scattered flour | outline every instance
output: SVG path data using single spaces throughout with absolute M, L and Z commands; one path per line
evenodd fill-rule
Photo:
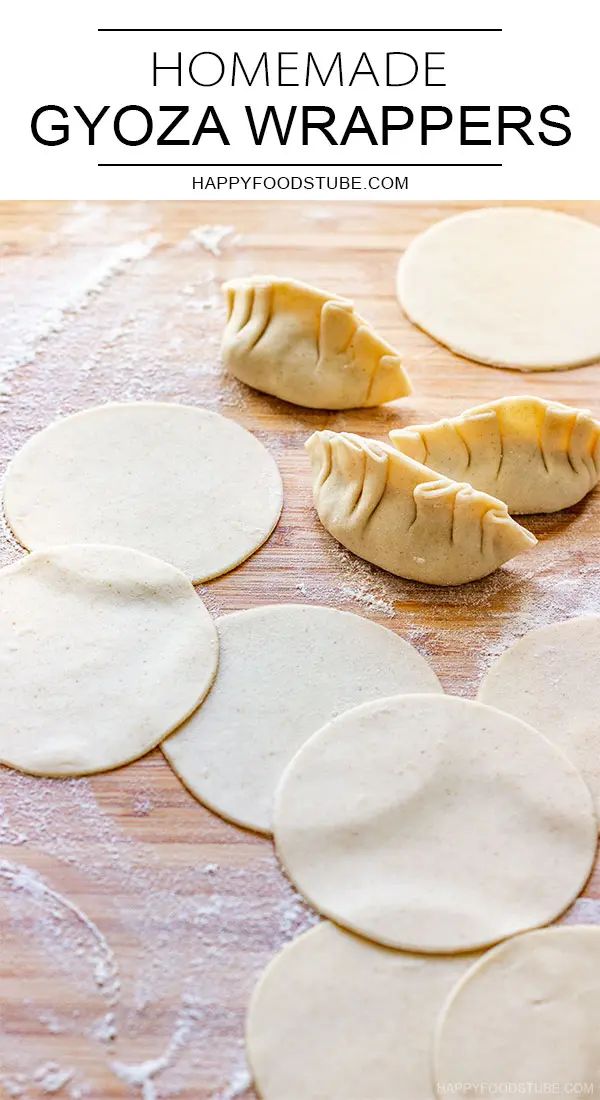
M 93 298 L 97 296 L 117 277 L 127 270 L 132 264 L 147 257 L 159 244 L 160 238 L 156 233 L 146 237 L 110 247 L 96 264 L 84 272 L 75 284 L 68 280 L 62 300 L 40 314 L 26 332 L 19 335 L 16 341 L 8 342 L 0 353 L 0 398 L 9 396 L 8 380 L 11 373 L 21 367 L 30 364 L 37 356 L 52 336 L 62 331 L 69 318 L 86 309 Z
M 73 1069 L 63 1069 L 57 1063 L 49 1062 L 36 1069 L 33 1074 L 33 1080 L 43 1093 L 48 1095 L 60 1093 L 65 1085 L 73 1079 L 74 1073 Z
M 232 243 L 237 243 L 240 238 L 234 237 L 235 230 L 232 225 L 205 224 L 191 230 L 181 243 L 180 248 L 184 251 L 189 251 L 198 246 L 218 258 L 222 253 L 222 247 L 225 242 Z
M 118 1001 L 120 989 L 119 973 L 115 957 L 105 937 L 95 924 L 79 907 L 49 886 L 38 873 L 22 864 L 16 865 L 3 860 L 0 863 L 0 877 L 14 892 L 26 895 L 29 901 L 38 904 L 60 928 L 60 935 L 66 939 L 68 934 L 65 925 L 65 914 L 73 917 L 82 926 L 83 938 L 79 935 L 74 938 L 72 945 L 79 954 L 85 953 L 89 960 L 95 984 L 109 1004 L 114 1005 Z
M 230 1082 L 224 1089 L 220 1089 L 217 1093 L 213 1094 L 212 1100 L 236 1100 L 244 1094 L 250 1087 L 252 1082 L 250 1074 L 245 1064 L 242 1068 L 236 1070 L 232 1075 Z
M 193 998 L 184 998 L 171 1035 L 163 1053 L 158 1057 L 136 1064 L 126 1064 L 119 1061 L 111 1061 L 111 1069 L 120 1080 L 141 1090 L 141 1100 L 158 1100 L 159 1096 L 154 1079 L 171 1066 L 181 1050 L 188 1042 L 199 1017 Z
M 393 606 L 384 599 L 367 590 L 348 584 L 343 584 L 340 589 L 342 594 L 357 602 L 368 609 L 386 616 L 391 617 L 395 614 Z
M 137 816 L 146 816 L 150 814 L 153 808 L 152 794 L 144 792 L 139 792 L 136 796 L 133 803 L 133 813 Z
M 595 925 L 600 924 L 600 898 L 591 898 L 585 897 L 577 899 L 562 919 L 561 923 L 572 924 L 588 924 Z
M 37 1096 L 40 1092 L 45 1096 L 68 1095 L 69 1100 L 82 1100 L 86 1094 L 85 1085 L 79 1086 L 74 1082 L 75 1072 L 72 1068 L 63 1068 L 57 1062 L 48 1061 L 33 1069 L 30 1075 L 19 1073 L 0 1076 L 0 1084 L 9 1098 L 22 1098 L 26 1100 L 31 1096 L 30 1088 L 34 1088 Z M 68 1084 L 68 1093 L 63 1092 Z
M 0 902 L 10 941 L 40 960 L 40 975 L 57 973 L 70 994 L 59 1010 L 39 1002 L 39 989 L 24 986 L 21 1004 L 23 1039 L 17 1049 L 11 1034 L 0 1026 L 0 1082 L 8 1097 L 30 1100 L 36 1069 L 53 1065 L 57 1074 L 72 1072 L 60 1043 L 82 1044 L 105 1073 L 111 1065 L 116 1087 L 136 1091 L 139 1100 L 194 1096 L 194 1081 L 214 1100 L 238 1100 L 251 1084 L 243 1059 L 244 1010 L 256 978 L 276 950 L 318 920 L 281 873 L 269 843 L 229 826 L 191 799 L 171 776 L 163 788 L 165 765 L 159 754 L 133 764 L 125 773 L 78 780 L 41 780 L 0 769 Z M 223 313 L 216 276 L 248 269 L 230 247 L 237 240 L 233 226 L 201 225 L 173 244 L 161 239 L 161 208 L 137 205 L 134 220 L 121 205 L 75 204 L 54 237 L 41 242 L 35 257 L 35 295 L 30 290 L 30 268 L 17 256 L 3 255 L 0 273 L 0 370 L 14 397 L 4 405 L 0 453 L 1 469 L 27 437 L 57 417 L 103 401 L 150 399 L 199 403 L 254 426 L 288 473 L 290 435 L 282 442 L 269 430 L 275 402 L 251 392 L 223 372 L 218 352 Z M 492 658 L 528 629 L 562 618 L 599 612 L 600 565 L 582 560 L 579 537 L 598 523 L 592 500 L 566 524 L 559 518 L 533 526 L 541 545 L 488 579 L 460 589 L 434 590 L 387 575 L 343 550 L 320 532 L 306 542 L 286 518 L 254 562 L 200 591 L 214 615 L 246 606 L 256 587 L 260 562 L 273 566 L 271 599 L 304 599 L 345 607 L 387 622 L 431 659 L 446 688 L 472 695 Z M 563 919 L 600 924 L 600 901 L 582 897 Z M 93 1084 L 76 1075 L 62 1083 L 59 1100 L 99 1096 Z M 290 433 L 300 441 L 321 421 L 315 415 L 287 410 Z M 0 538 L 0 561 L 12 560 L 21 550 L 6 530 Z M 362 431 L 360 414 L 347 413 L 333 426 Z M 331 213 L 313 206 L 307 217 L 326 220 Z M 301 556 L 302 569 L 288 567 L 294 550 Z M 61 235 L 72 245 L 68 263 L 63 256 Z M 175 843 L 163 842 L 172 821 Z
M 6 820 L 5 813 L 5 809 L 3 804 L 0 800 L 0 845 L 5 844 L 15 846 L 19 846 L 26 842 L 28 838 L 25 833 L 16 831 L 10 827 Z

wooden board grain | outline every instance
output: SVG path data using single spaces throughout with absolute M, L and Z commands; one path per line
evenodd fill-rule
M 440 590 L 393 578 L 343 552 L 318 524 L 312 510 L 304 440 L 316 428 L 357 431 L 384 438 L 390 427 L 455 414 L 470 405 L 507 394 L 532 393 L 587 407 L 600 417 L 600 366 L 536 375 L 486 368 L 455 357 L 408 323 L 394 299 L 397 258 L 415 234 L 440 218 L 475 204 L 163 203 L 0 204 L 0 467 L 30 435 L 60 415 L 108 400 L 158 399 L 203 404 L 249 427 L 273 451 L 284 477 L 285 503 L 281 522 L 266 546 L 235 571 L 198 589 L 214 614 L 277 601 L 324 603 L 366 615 L 409 638 L 430 660 L 447 691 L 472 696 L 486 666 L 510 642 L 534 626 L 600 610 L 600 493 L 561 514 L 527 522 L 541 543 L 491 577 L 469 586 Z M 35 780 L 2 770 L 0 778 L 0 1095 L 34 1098 L 53 1094 L 71 1100 L 120 1100 L 125 1097 L 229 1100 L 250 1095 L 243 1063 L 243 1016 L 252 984 L 272 953 L 311 919 L 277 868 L 269 842 L 226 824 L 205 810 L 183 789 L 157 751 L 132 766 L 91 780 L 56 782 Z M 223 315 L 218 286 L 224 278 L 256 271 L 290 275 L 347 295 L 406 356 L 415 388 L 412 397 L 380 409 L 327 414 L 296 408 L 247 389 L 222 373 L 217 350 Z M 600 873 L 596 870 L 573 917 L 600 922 Z M 552 203 L 551 207 L 571 211 L 600 224 L 600 203 Z M 212 253 L 200 226 L 232 227 Z M 12 561 L 20 552 L 5 532 L 0 547 L 0 562 Z

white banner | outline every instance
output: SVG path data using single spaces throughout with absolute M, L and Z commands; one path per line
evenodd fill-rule
M 477 2 L 389 4 L 305 3 L 301 5 L 230 3 L 219 6 L 195 3 L 65 2 L 5 5 L 1 45 L 3 161 L 0 177 L 1 198 L 375 199 L 598 198 L 598 3 L 580 0 L 564 5 L 511 0 L 495 5 Z

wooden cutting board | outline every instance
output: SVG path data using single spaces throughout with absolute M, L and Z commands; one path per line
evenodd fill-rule
M 471 697 L 492 658 L 528 629 L 563 618 L 600 611 L 600 492 L 569 511 L 527 522 L 541 543 L 489 578 L 461 588 L 434 589 L 388 576 L 340 549 L 318 524 L 312 510 L 304 441 L 314 429 L 349 430 L 384 438 L 390 427 L 454 414 L 471 405 L 508 394 L 532 393 L 589 408 L 600 417 L 600 366 L 536 375 L 486 368 L 454 357 L 405 320 L 393 295 L 397 259 L 413 236 L 438 219 L 474 204 L 140 203 L 7 203 L 0 205 L 0 468 L 32 433 L 61 415 L 109 400 L 161 399 L 206 405 L 251 429 L 273 451 L 284 477 L 285 504 L 281 522 L 267 545 L 234 572 L 199 588 L 213 614 L 279 601 L 327 604 L 367 616 L 406 636 L 431 662 L 447 691 Z M 261 969 L 277 948 L 314 919 L 279 873 L 269 841 L 225 824 L 187 794 L 157 751 L 132 766 L 87 781 L 41 781 L 0 770 L 0 1095 L 65 1100 L 180 1097 L 184 1100 L 226 1100 L 251 1096 L 243 1061 L 243 1019 L 248 996 Z M 385 408 L 329 414 L 296 408 L 246 389 L 220 371 L 218 346 L 223 314 L 218 287 L 224 278 L 256 271 L 290 275 L 345 294 L 406 355 L 415 388 L 412 397 Z M 600 872 L 598 868 L 570 918 L 600 923 Z M 554 208 L 572 211 L 600 224 L 600 203 L 553 203 Z M 5 532 L 0 547 L 2 565 L 21 553 Z

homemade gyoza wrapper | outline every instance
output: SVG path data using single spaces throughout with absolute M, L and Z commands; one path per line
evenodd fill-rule
M 283 279 L 271 276 L 253 276 L 232 280 L 224 285 L 228 316 L 221 349 L 224 363 L 233 375 L 254 388 L 296 404 L 314 408 L 337 409 L 376 405 L 407 395 L 412 388 L 395 349 L 378 336 L 367 322 L 357 314 L 351 302 L 291 279 Z
M 313 469 L 313 496 L 316 509 L 323 526 L 347 548 L 367 560 L 402 577 L 439 585 L 461 584 L 487 575 L 518 553 L 537 544 L 535 537 L 510 518 L 504 503 L 463 483 L 452 481 L 405 456 L 388 445 L 347 433 L 337 434 L 327 430 L 314 433 L 306 443 Z
M 505 501 L 510 512 L 517 513 L 553 512 L 576 503 L 597 484 L 600 477 L 600 424 L 588 412 L 536 397 L 526 396 L 505 398 L 467 410 L 460 416 L 430 424 L 410 426 L 389 433 L 395 447 L 412 458 L 452 478 L 466 480 L 476 488 L 494 495 Z

